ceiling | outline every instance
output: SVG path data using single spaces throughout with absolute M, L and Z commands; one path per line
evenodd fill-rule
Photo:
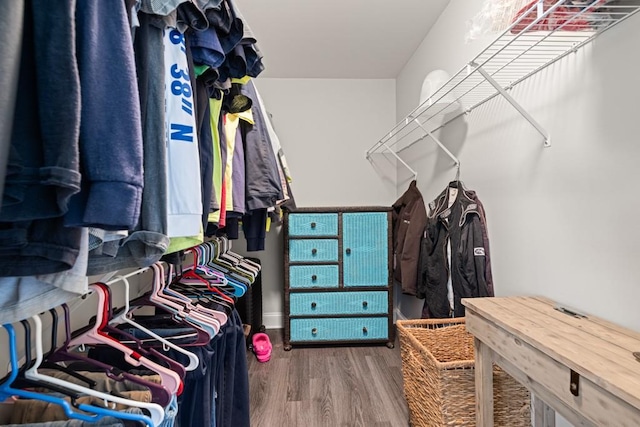
M 449 2 L 449 0 L 235 0 L 238 7 L 254 33 L 264 57 L 265 71 L 259 76 L 274 78 L 396 78 Z

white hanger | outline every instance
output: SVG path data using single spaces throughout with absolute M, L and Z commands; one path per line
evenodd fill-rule
M 123 276 L 118 276 L 113 280 L 121 280 L 125 286 L 125 306 L 124 311 L 113 319 L 111 323 L 119 324 L 122 323 L 126 323 L 131 325 L 159 341 L 166 347 L 171 348 L 188 357 L 189 361 L 189 365 L 184 368 L 188 371 L 193 371 L 199 364 L 199 358 L 193 353 L 183 349 L 170 341 L 161 337 L 155 333 L 126 316 L 129 311 L 129 296 L 130 298 L 129 289 L 130 289 L 128 279 Z
M 161 385 L 171 393 L 176 394 L 180 388 L 182 380 L 176 372 L 153 361 L 144 356 L 138 355 L 135 351 L 121 343 L 115 339 L 104 335 L 99 332 L 100 327 L 104 314 L 104 307 L 107 297 L 102 289 L 97 284 L 93 284 L 88 287 L 98 296 L 98 304 L 96 314 L 96 323 L 89 331 L 71 340 L 68 345 L 72 347 L 84 344 L 91 344 L 102 343 L 118 350 L 123 353 L 125 361 L 133 366 L 144 366 L 160 375 L 161 379 Z
M 43 358 L 42 329 L 42 321 L 38 315 L 32 317 L 35 327 L 35 338 L 36 360 L 33 366 L 24 372 L 26 378 L 51 384 L 58 385 L 67 389 L 75 391 L 99 398 L 111 402 L 118 403 L 123 405 L 147 409 L 155 426 L 159 426 L 165 417 L 164 409 L 160 405 L 153 403 L 147 403 L 119 397 L 109 394 L 101 392 L 69 382 L 61 379 L 48 376 L 39 373 L 37 369 L 42 362 Z
M 150 295 L 150 299 L 154 302 L 162 305 L 166 308 L 177 311 L 182 317 L 189 319 L 198 323 L 208 325 L 215 331 L 215 336 L 220 330 L 222 323 L 212 316 L 196 309 L 191 302 L 177 297 L 173 297 L 162 292 L 165 286 L 164 277 L 164 268 L 160 263 L 156 263 L 151 266 L 154 271 L 154 277 L 153 288 Z M 184 305 L 192 309 L 186 314 Z

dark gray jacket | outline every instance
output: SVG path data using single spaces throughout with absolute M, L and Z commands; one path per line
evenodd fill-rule
M 451 207 L 448 207 L 449 186 L 430 204 L 430 210 L 421 245 L 420 266 L 418 289 L 418 297 L 425 298 L 425 304 L 429 317 L 440 318 L 464 316 L 464 307 L 459 300 L 469 297 L 485 297 L 494 295 L 489 258 L 489 243 L 486 231 L 486 224 L 483 207 L 474 191 L 467 190 L 460 183 L 457 196 Z M 450 275 L 454 297 L 452 312 L 447 297 L 447 283 Z M 447 245 L 450 240 L 451 246 L 451 264 L 449 265 L 447 254 Z
M 244 121 L 240 122 L 240 131 L 244 141 L 246 184 L 246 190 L 245 194 L 247 211 L 274 207 L 277 201 L 284 198 L 276 161 L 276 157 L 273 151 L 271 141 L 268 134 L 263 113 L 260 108 L 253 82 L 249 80 L 248 84 L 242 85 L 242 93 L 254 101 L 251 108 L 254 121 L 253 125 Z

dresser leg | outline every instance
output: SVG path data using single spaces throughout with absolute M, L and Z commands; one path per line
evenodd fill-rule
M 289 344 L 285 344 L 284 346 L 283 344 L 283 350 L 286 351 L 290 351 L 292 348 L 293 347 Z
M 391 349 L 395 348 L 395 346 L 394 342 L 387 342 L 386 345 L 389 349 Z

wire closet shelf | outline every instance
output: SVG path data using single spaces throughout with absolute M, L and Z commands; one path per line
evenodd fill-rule
M 465 65 L 427 99 L 396 125 L 383 137 L 367 150 L 366 157 L 371 161 L 371 154 L 386 152 L 391 154 L 415 175 L 418 174 L 396 153 L 429 136 L 453 161 L 459 168 L 459 160 L 432 134 L 462 115 L 467 114 L 497 96 L 502 96 L 527 119 L 543 137 L 545 146 L 550 146 L 551 138 L 544 128 L 509 94 L 510 89 L 545 68 L 587 44 L 600 34 L 640 11 L 640 0 L 590 0 L 586 1 L 568 0 L 538 0 L 516 18 L 510 26 L 479 54 Z

